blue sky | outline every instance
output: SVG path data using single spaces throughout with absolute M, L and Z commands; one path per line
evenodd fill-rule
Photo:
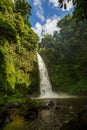
M 57 22 L 63 18 L 64 16 L 73 12 L 73 9 L 72 0 L 68 3 L 67 4 L 67 10 L 64 10 L 64 8 L 60 9 L 58 5 L 58 0 L 27 0 L 31 3 L 32 7 L 32 15 L 30 19 L 30 21 L 32 25 L 33 30 L 41 37 L 43 37 L 44 34 L 53 34 L 54 31 L 58 31 L 59 32 L 60 30 L 61 29 L 56 26 Z M 66 3 L 66 0 L 65 1 Z

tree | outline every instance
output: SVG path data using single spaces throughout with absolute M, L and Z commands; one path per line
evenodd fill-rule
M 22 13 L 21 14 L 21 15 L 28 19 L 31 14 L 31 8 L 32 8 L 30 4 L 25 0 L 16 0 L 15 3 L 15 8 L 16 12 Z
M 12 41 L 16 42 L 16 30 L 9 22 L 5 21 L 4 22 L 4 18 L 2 19 L 0 19 L 0 33 L 1 37 L 0 35 L 0 40 L 3 39 L 3 38 L 9 40 L 7 41 Z
M 75 6 L 74 17 L 78 19 L 76 20 L 81 20 L 79 21 L 83 20 L 87 20 L 87 1 L 85 0 L 76 0 L 74 4 Z
M 46 34 L 45 33 L 44 38 L 43 37 L 40 45 L 43 47 L 48 48 L 53 44 L 51 44 L 52 42 L 52 35 L 48 34 Z
M 14 8 L 14 4 L 13 4 L 12 0 L 1 0 L 0 3 L 0 12 L 5 13 L 7 10 L 9 13 L 13 12 Z
M 72 0 L 73 3 L 73 4 L 75 7 L 75 9 L 73 13 L 75 18 L 76 18 L 76 19 L 81 21 L 82 20 L 87 20 L 87 1 L 85 0 Z M 65 4 L 64 8 L 66 9 L 67 8 L 66 1 L 68 2 L 71 1 L 71 0 L 58 0 L 58 1 L 60 4 L 60 8 L 64 7 L 63 6 L 63 4 Z
M 54 88 L 53 89 L 57 91 L 64 91 L 76 94 L 78 93 L 79 94 L 87 92 L 87 70 L 87 66 L 86 68 L 87 62 L 87 36 L 86 38 L 87 32 L 87 26 L 86 22 L 81 21 L 77 23 L 73 18 L 73 16 L 71 15 L 69 15 L 67 16 L 59 22 L 58 23 L 58 27 L 62 28 L 61 29 L 59 35 L 58 32 L 54 32 L 53 36 L 49 37 L 49 39 L 46 38 L 48 37 L 44 37 L 42 40 L 44 46 L 44 50 L 42 54 L 43 57 L 46 63 L 46 65 L 48 68 L 49 75 L 51 80 L 51 82 Z

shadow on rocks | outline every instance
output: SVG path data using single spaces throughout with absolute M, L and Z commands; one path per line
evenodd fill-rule
M 10 113 L 9 110 L 0 110 L 0 128 L 2 128 L 4 124 L 6 124 L 10 122 L 11 121 L 9 117 Z
M 29 100 L 27 100 L 23 105 L 23 109 L 22 107 L 23 113 L 23 115 L 25 119 L 29 120 L 33 120 L 37 118 L 38 116 L 38 108 L 33 102 L 30 98 Z
M 83 109 L 82 111 L 78 113 L 78 116 L 76 120 L 74 120 L 74 119 L 69 121 L 69 122 L 64 124 L 61 128 L 60 130 L 87 130 L 87 109 Z

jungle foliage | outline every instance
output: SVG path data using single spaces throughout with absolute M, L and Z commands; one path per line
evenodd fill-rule
M 0 3 L 0 99 L 3 98 L 5 102 L 6 101 L 8 100 L 9 96 L 13 99 L 18 96 L 19 97 L 24 97 L 27 93 L 28 95 L 32 94 L 36 94 L 35 95 L 39 93 L 39 80 L 37 63 L 36 54 L 36 49 L 39 49 L 39 45 L 40 45 L 40 51 L 46 63 L 51 81 L 53 86 L 54 91 L 60 92 L 58 91 L 68 92 L 73 94 L 86 95 L 87 93 L 87 70 L 86 66 L 87 62 L 87 17 L 86 9 L 87 11 L 85 0 L 83 3 L 79 0 L 74 1 L 75 8 L 74 15 L 71 15 L 67 16 L 59 22 L 57 26 L 60 27 L 60 33 L 59 33 L 55 31 L 53 35 L 48 34 L 43 37 L 41 43 L 39 44 L 39 38 L 37 34 L 33 31 L 31 27 L 31 22 L 30 24 L 29 19 L 31 15 L 31 11 L 32 7 L 31 7 L 30 3 L 26 2 L 26 0 L 15 0 L 15 4 L 10 0 L 1 0 Z M 63 0 L 60 0 L 60 7 L 62 7 L 62 4 Z M 78 23 L 75 21 L 78 20 Z
M 85 0 L 72 0 L 73 3 L 74 9 L 73 15 L 77 22 L 78 21 L 83 21 L 87 20 L 87 1 Z M 69 3 L 71 0 L 58 0 L 60 7 L 61 8 L 64 6 L 65 9 L 67 9 L 67 6 L 66 1 Z
M 53 35 L 53 36 L 48 34 L 46 35 L 45 35 L 40 44 L 41 49 L 41 53 L 47 65 L 48 70 L 51 81 L 54 91 L 58 91 L 66 92 L 74 94 L 82 95 L 86 95 L 87 93 L 87 22 L 80 22 L 76 23 L 75 19 L 74 21 L 72 15 L 69 15 L 67 16 L 59 22 L 58 22 L 57 26 L 60 27 L 60 33 L 59 33 L 55 31 Z
M 33 90 L 37 91 L 38 83 L 39 83 L 37 73 L 38 75 L 38 70 L 36 60 L 36 48 L 38 48 L 39 36 L 32 30 L 31 25 L 29 21 L 29 18 L 31 14 L 31 5 L 27 2 L 24 0 L 16 0 L 14 5 L 13 1 L 12 3 L 12 0 L 1 0 L 0 3 L 0 89 L 1 97 L 4 97 L 1 95 L 11 95 L 17 93 L 20 97 L 21 93 L 25 94 L 28 92 L 32 93 L 32 89 Z M 33 79 L 33 80 L 30 79 L 34 78 Z

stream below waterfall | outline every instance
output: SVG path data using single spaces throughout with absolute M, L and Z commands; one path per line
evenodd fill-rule
M 85 130 L 84 128 L 82 129 L 77 128 L 78 124 L 80 125 L 79 122 L 78 117 L 79 113 L 85 109 L 86 113 L 86 115 L 81 118 L 82 122 L 84 119 L 87 124 L 87 97 L 78 97 L 76 98 L 68 98 L 52 99 L 38 99 L 41 103 L 43 107 L 40 109 L 38 115 L 35 119 L 29 120 L 28 119 L 26 120 L 20 115 L 16 116 L 18 115 L 14 116 L 14 117 L 10 123 L 6 124 L 2 130 Z M 70 124 L 70 128 L 66 128 L 66 124 L 64 129 L 63 126 L 63 125 L 68 123 L 69 121 L 73 122 Z M 76 124 L 77 122 L 77 126 Z M 83 127 L 82 125 L 81 127 Z M 81 124 L 81 121 L 80 122 Z M 74 127 L 76 128 L 73 128 Z

